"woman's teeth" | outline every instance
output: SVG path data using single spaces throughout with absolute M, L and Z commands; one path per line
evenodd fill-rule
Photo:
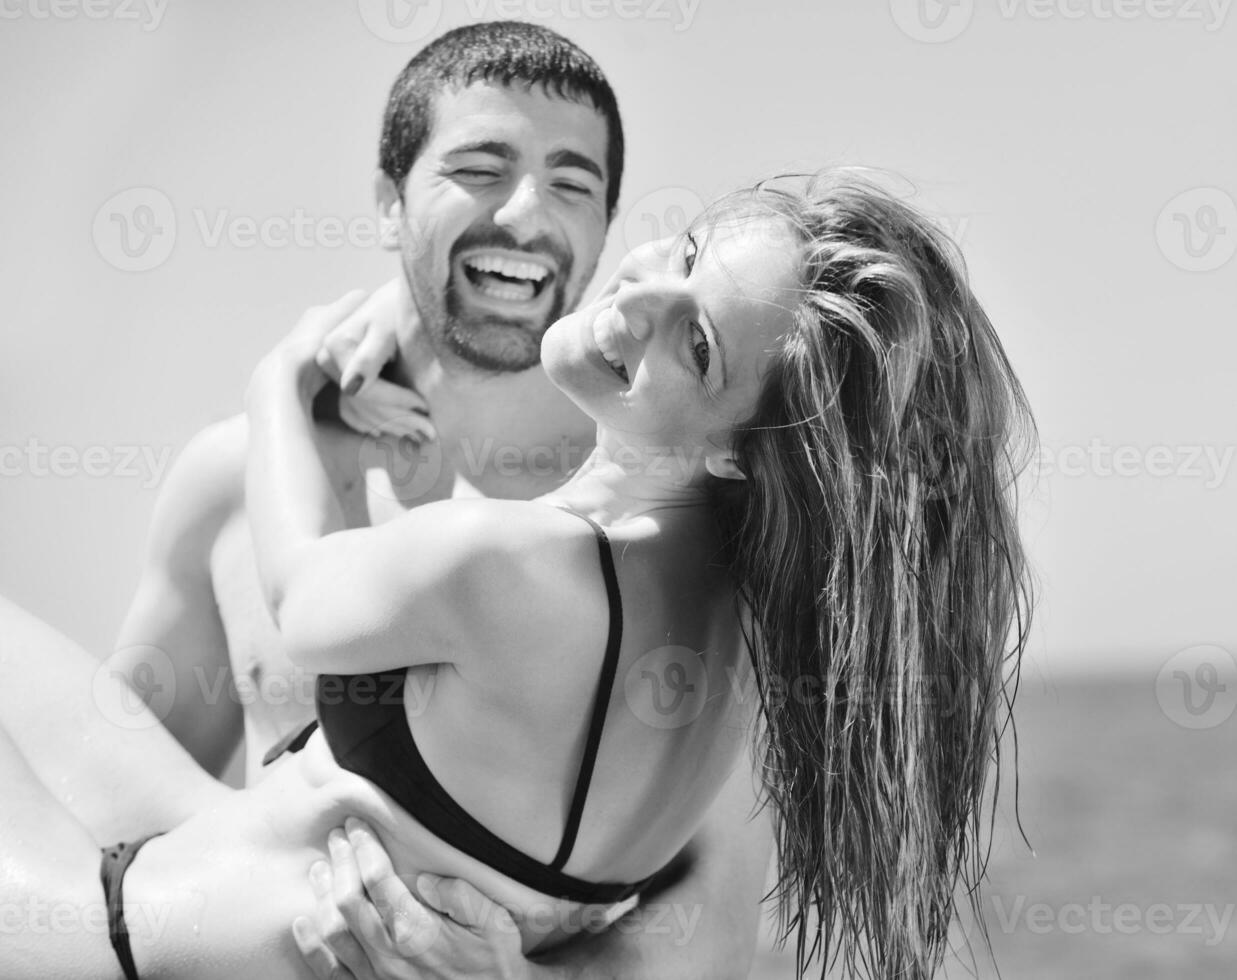
M 626 384 L 629 380 L 625 365 L 614 341 L 612 332 L 607 328 L 620 316 L 611 306 L 599 314 L 595 319 L 593 325 L 594 340 L 606 363 Z
M 505 301 L 529 301 L 538 295 L 550 276 L 549 267 L 534 261 L 513 259 L 500 255 L 483 253 L 464 259 L 465 274 L 476 289 L 484 295 Z

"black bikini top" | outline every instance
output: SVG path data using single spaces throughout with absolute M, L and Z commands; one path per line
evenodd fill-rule
M 604 529 L 583 514 L 576 514 L 591 525 L 597 539 L 610 612 L 608 640 L 578 774 L 558 852 L 549 865 L 532 858 L 492 833 L 458 804 L 433 776 L 418 750 L 407 722 L 403 696 L 406 668 L 361 675 L 319 675 L 316 686 L 317 721 L 278 742 L 262 760 L 266 765 L 284 752 L 300 750 L 319 724 L 338 765 L 375 783 L 436 836 L 505 875 L 541 893 L 585 904 L 614 904 L 643 890 L 670 866 L 634 883 L 592 882 L 562 872 L 573 850 L 587 797 L 618 664 L 622 630 L 622 607 L 612 551 Z

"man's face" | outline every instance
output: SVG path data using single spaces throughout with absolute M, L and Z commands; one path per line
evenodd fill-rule
M 439 93 L 431 132 L 404 185 L 399 244 L 413 299 L 439 356 L 450 354 L 481 370 L 500 372 L 522 371 L 539 364 L 541 337 L 549 325 L 576 306 L 595 269 L 606 231 L 607 133 L 604 118 L 590 106 L 548 95 L 542 90 L 480 83 Z

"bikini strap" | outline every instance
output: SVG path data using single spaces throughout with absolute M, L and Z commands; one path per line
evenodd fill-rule
M 608 707 L 617 671 L 622 634 L 622 605 L 612 549 L 608 537 L 602 527 L 590 518 L 564 506 L 559 507 L 566 512 L 574 514 L 591 525 L 598 543 L 601 567 L 606 587 L 610 618 L 606 650 L 593 706 L 591 719 L 584 751 L 560 847 L 551 865 L 554 870 L 561 870 L 565 865 L 575 844 L 595 764 Z

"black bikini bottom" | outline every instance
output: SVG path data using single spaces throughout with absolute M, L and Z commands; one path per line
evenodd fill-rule
M 142 846 L 158 834 L 153 834 L 133 842 L 116 844 L 102 849 L 102 856 L 100 877 L 103 888 L 107 910 L 109 937 L 120 964 L 126 980 L 140 980 L 133 959 L 128 930 L 123 913 L 123 878 L 129 866 Z

